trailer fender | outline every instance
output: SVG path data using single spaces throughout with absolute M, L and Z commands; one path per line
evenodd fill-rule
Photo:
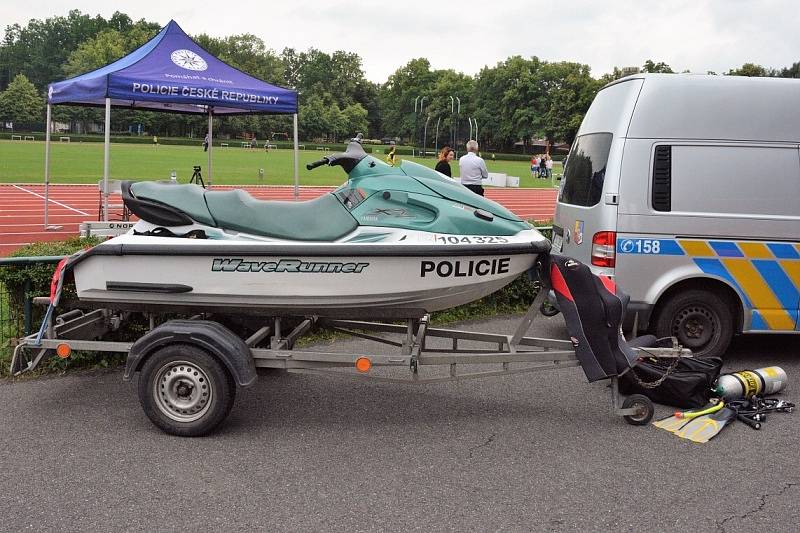
M 203 320 L 171 320 L 154 329 L 143 336 L 133 344 L 128 355 L 123 379 L 128 382 L 134 373 L 140 370 L 144 362 L 155 350 L 170 344 L 191 344 L 205 350 L 224 364 L 238 385 L 244 387 L 253 384 L 257 377 L 254 361 L 250 350 L 243 340 L 226 327 L 216 322 Z

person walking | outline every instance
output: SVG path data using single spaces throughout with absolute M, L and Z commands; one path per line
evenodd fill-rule
M 546 157 L 546 163 L 547 179 L 551 179 L 552 178 L 553 168 L 553 162 L 552 158 L 548 155 Z
M 387 163 L 392 166 L 395 166 L 397 162 L 396 155 L 396 141 L 390 141 L 390 148 L 387 154 L 386 159 Z
M 477 141 L 473 140 L 469 140 L 466 144 L 467 153 L 459 159 L 460 176 L 460 180 L 462 184 L 476 194 L 483 196 L 484 192 L 482 185 L 482 180 L 488 178 L 488 170 L 484 161 L 478 154 L 479 147 Z
M 435 167 L 435 170 L 447 176 L 452 178 L 452 173 L 450 165 L 450 161 L 454 159 L 455 155 L 453 150 L 449 146 L 445 146 L 440 150 L 438 161 Z
M 208 151 L 209 141 L 209 137 L 208 132 L 205 136 L 203 143 L 204 152 L 206 152 Z

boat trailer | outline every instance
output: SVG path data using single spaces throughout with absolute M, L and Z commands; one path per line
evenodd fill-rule
M 257 369 L 283 369 L 290 372 L 410 384 L 432 383 L 517 374 L 577 366 L 581 365 L 572 341 L 527 336 L 546 291 L 540 291 L 512 335 L 432 327 L 429 315 L 405 319 L 405 324 L 364 321 L 322 316 L 274 316 L 249 335 L 238 335 L 209 316 L 198 314 L 187 320 L 169 320 L 157 326 L 157 315 L 148 312 L 149 331 L 135 342 L 103 341 L 104 336 L 119 329 L 131 316 L 132 311 L 104 308 L 89 310 L 74 309 L 53 318 L 48 314 L 39 333 L 22 338 L 15 348 L 12 363 L 12 373 L 16 375 L 33 370 L 47 357 L 54 355 L 65 358 L 75 351 L 118 352 L 127 354 L 124 380 L 139 372 L 139 397 L 148 418 L 167 433 L 185 436 L 205 435 L 225 419 L 232 406 L 237 386 L 248 386 L 256 381 Z M 315 327 L 322 327 L 396 348 L 395 355 L 296 350 L 297 341 Z M 610 377 L 612 412 L 634 425 L 646 425 L 653 416 L 654 404 L 644 395 L 631 395 L 623 400 L 619 391 L 617 374 Z M 644 355 L 654 357 L 690 357 L 692 352 L 677 345 L 673 339 L 672 347 L 663 348 L 633 348 Z M 439 372 L 421 372 L 422 367 L 439 367 Z M 401 368 L 407 372 L 380 371 L 387 367 Z M 36 298 L 34 303 L 49 304 L 49 298 Z M 481 365 L 484 369 L 476 371 L 472 365 Z

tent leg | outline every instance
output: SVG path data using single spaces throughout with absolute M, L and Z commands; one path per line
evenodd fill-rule
M 213 140 L 213 110 L 210 106 L 208 109 L 208 127 L 207 129 L 209 138 L 208 151 L 208 162 L 207 166 L 208 186 L 209 190 L 211 188 L 213 176 L 212 173 L 212 162 Z
M 44 226 L 46 231 L 62 230 L 62 226 L 50 225 L 49 222 L 49 188 L 50 166 L 50 149 L 52 122 L 51 117 L 52 105 L 48 102 L 46 109 L 46 122 L 45 145 L 45 160 L 44 179 L 45 185 L 44 198 Z
M 299 200 L 299 166 L 298 121 L 298 113 L 293 113 L 293 122 L 294 130 L 293 134 L 294 148 L 294 199 Z
M 104 155 L 103 186 L 103 221 L 108 222 L 108 207 L 109 187 L 110 151 L 111 112 L 111 98 L 105 98 L 105 122 Z

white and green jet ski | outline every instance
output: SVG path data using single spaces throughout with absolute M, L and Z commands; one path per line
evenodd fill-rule
M 306 202 L 260 201 L 241 190 L 208 191 L 198 185 L 179 185 L 150 182 L 125 182 L 122 193 L 127 208 L 141 219 L 130 232 L 100 244 L 71 261 L 79 301 L 115 308 L 172 307 L 202 311 L 223 308 L 261 311 L 287 315 L 308 314 L 359 317 L 410 317 L 467 303 L 498 290 L 535 265 L 538 254 L 549 251 L 550 243 L 538 231 L 503 207 L 472 192 L 435 171 L 409 161 L 393 167 L 365 153 L 358 138 L 350 142 L 346 152 L 330 155 L 306 166 L 309 170 L 325 164 L 342 166 L 349 179 L 335 191 Z

